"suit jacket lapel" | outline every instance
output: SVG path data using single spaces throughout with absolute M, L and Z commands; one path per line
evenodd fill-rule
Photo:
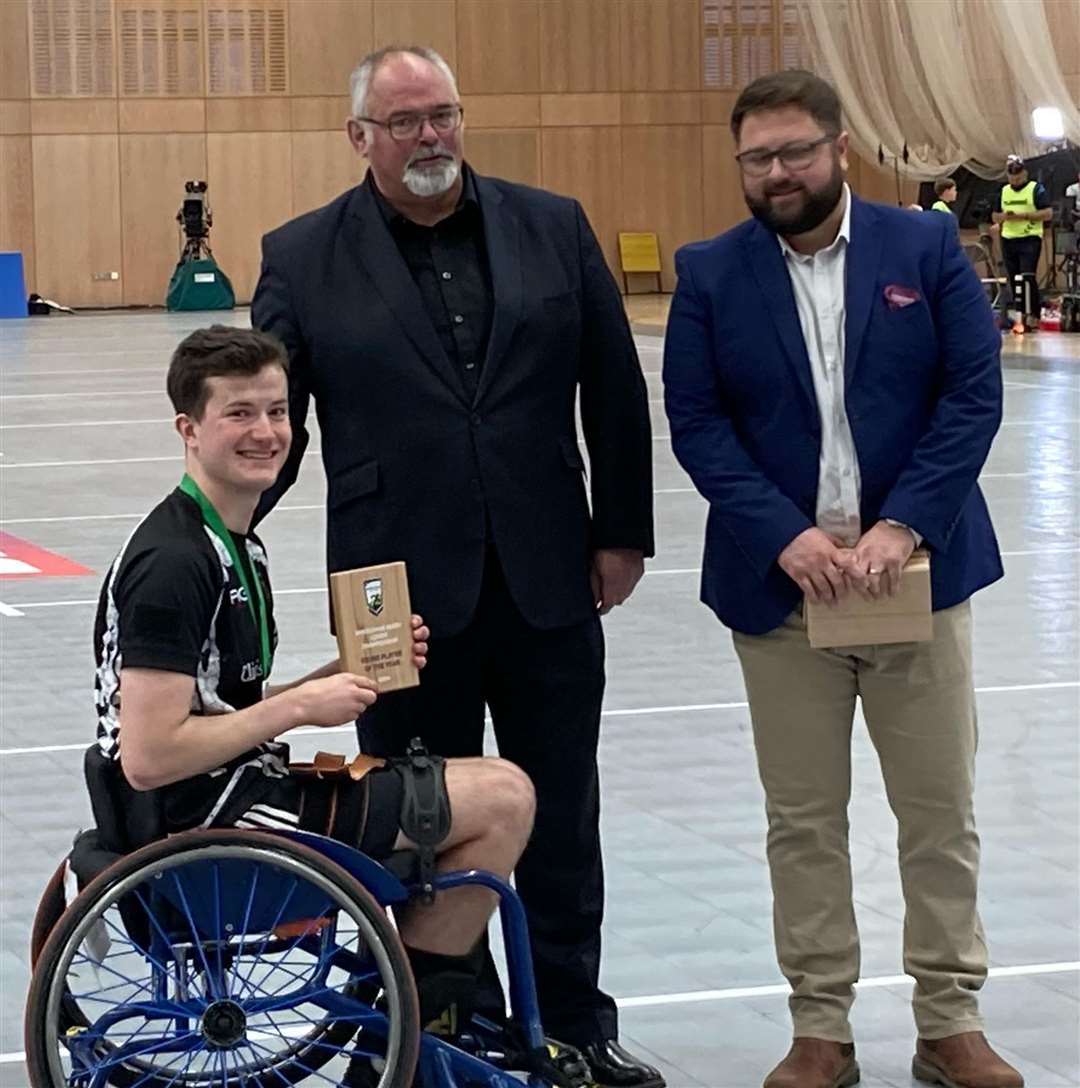
M 410 340 L 428 364 L 461 400 L 466 399 L 463 382 L 445 352 L 425 307 L 422 296 L 399 250 L 370 189 L 370 183 L 364 183 L 355 189 L 351 203 L 349 220 L 355 231 L 353 238 L 358 256 L 375 288 Z
M 812 403 L 817 404 L 810 365 L 791 282 L 777 236 L 759 224 L 755 224 L 755 229 L 745 241 L 751 269 L 758 282 L 772 317 L 772 322 L 800 387 Z
M 878 287 L 878 275 L 882 244 L 882 237 L 872 207 L 852 196 L 851 234 L 846 257 L 845 382 L 848 386 L 852 381 Z
M 474 175 L 477 197 L 480 202 L 484 226 L 484 234 L 493 291 L 492 326 L 476 396 L 478 403 L 490 387 L 495 373 L 503 360 L 521 316 L 523 293 L 520 221 L 506 205 L 496 186 L 484 178 Z

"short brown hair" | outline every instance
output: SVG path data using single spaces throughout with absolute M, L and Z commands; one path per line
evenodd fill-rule
M 956 183 L 952 178 L 943 177 L 935 180 L 933 184 L 935 195 L 940 197 L 949 190 L 956 187 Z
M 175 411 L 189 416 L 197 420 L 201 418 L 209 398 L 207 379 L 214 377 L 257 375 L 265 366 L 277 365 L 288 375 L 288 358 L 283 346 L 276 338 L 256 330 L 214 325 L 190 333 L 174 350 L 167 374 L 167 391 Z
M 810 72 L 802 70 L 790 70 L 773 73 L 756 79 L 742 90 L 733 109 L 730 122 L 733 135 L 738 142 L 743 121 L 748 113 L 759 110 L 796 106 L 808 112 L 828 135 L 839 135 L 842 129 L 842 112 L 839 98 L 832 85 Z

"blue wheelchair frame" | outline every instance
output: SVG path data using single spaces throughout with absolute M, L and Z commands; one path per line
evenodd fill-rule
M 499 895 L 499 911 L 507 963 L 511 1014 L 529 1050 L 540 1050 L 544 1045 L 526 916 L 522 902 L 512 886 L 483 869 L 436 874 L 431 883 L 436 893 L 466 886 L 481 886 Z M 419 1068 L 424 1088 L 459 1088 L 458 1075 L 491 1088 L 521 1088 L 522 1081 L 448 1043 L 437 1036 L 422 1033 Z M 280 834 L 318 851 L 357 879 L 384 908 L 404 903 L 414 896 L 409 888 L 383 866 L 366 855 L 338 841 L 303 831 L 280 832 Z M 544 1088 L 546 1081 L 531 1075 L 525 1083 L 536 1088 Z
M 510 885 L 487 871 L 469 870 L 436 875 L 432 882 L 436 894 L 465 886 L 480 886 L 496 893 L 505 946 L 512 1017 L 521 1039 L 514 1040 L 530 1052 L 542 1052 L 544 1047 L 525 912 L 520 899 Z M 195 1007 L 168 997 L 169 960 L 173 957 L 170 938 L 156 916 L 156 908 L 168 908 L 186 918 L 191 934 L 232 932 L 221 904 L 222 887 L 215 887 L 213 911 L 191 898 L 177 884 L 177 893 L 164 888 L 152 892 L 155 910 L 143 903 L 149 926 L 146 956 L 154 970 L 156 992 L 151 999 L 138 1001 L 139 1012 L 172 1020 L 182 1029 L 200 1016 Z M 417 1075 L 424 1088 L 463 1088 L 464 1084 L 498 1088 L 522 1088 L 521 1076 L 515 1076 L 437 1036 L 421 1033 Z M 357 880 L 383 909 L 408 902 L 416 892 L 384 866 L 346 844 L 312 833 L 297 830 L 271 833 L 314 850 Z M 366 965 L 341 948 L 328 957 L 323 955 L 335 930 L 330 926 L 293 938 L 262 939 L 260 955 L 303 943 L 319 956 L 319 971 L 290 997 L 293 1004 L 307 1002 L 325 1009 L 329 1013 L 356 1020 L 355 1003 L 333 992 L 324 985 L 332 966 L 360 975 Z M 252 890 L 244 917 L 244 932 L 268 932 L 284 921 L 310 916 L 320 908 L 302 896 L 284 901 L 252 919 Z M 75 1068 L 85 1068 L 94 1088 L 108 1081 L 108 1068 L 94 1065 L 91 1040 L 87 1040 L 85 1053 L 77 1035 L 67 1042 Z M 505 1033 L 477 1016 L 467 1034 L 479 1044 L 497 1051 L 505 1042 Z M 130 1058 L 175 1049 L 173 1040 L 147 1048 L 145 1039 L 122 1046 L 111 1056 L 109 1067 Z M 193 940 L 193 956 L 200 959 L 208 977 L 212 975 L 209 958 L 217 957 L 220 974 L 222 953 Z M 121 1006 L 95 1019 L 95 1029 L 110 1028 L 130 1014 L 131 1005 Z M 280 1009 L 281 999 L 271 995 L 248 1002 L 247 1013 Z M 536 1088 L 551 1084 L 546 1078 L 531 1073 L 525 1083 Z M 373 1029 L 379 1034 L 380 1013 L 372 1010 Z

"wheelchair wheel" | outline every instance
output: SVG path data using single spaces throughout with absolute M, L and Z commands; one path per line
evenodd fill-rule
M 415 985 L 400 940 L 382 908 L 352 876 L 313 849 L 273 834 L 229 830 L 187 832 L 147 846 L 115 863 L 86 888 L 52 928 L 37 960 L 25 1009 L 26 1060 L 33 1088 L 270 1088 L 305 1083 L 339 1085 L 352 1056 L 374 1059 L 378 1088 L 407 1088 L 417 1065 L 420 1031 Z

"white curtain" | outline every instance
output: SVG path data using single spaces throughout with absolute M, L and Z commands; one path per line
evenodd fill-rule
M 950 173 L 961 164 L 985 179 L 1001 176 L 1008 153 L 1035 154 L 1041 150 L 1031 131 L 1031 110 L 1036 106 L 1056 106 L 1061 110 L 1068 138 L 1080 144 L 1080 109 L 1071 97 L 1062 76 L 1042 0 L 796 0 L 814 68 L 837 86 L 854 148 L 860 156 L 873 162 L 882 146 L 890 167 L 897 158 L 901 174 L 923 180 Z M 1057 14 L 1080 25 L 1080 0 L 1049 0 L 1059 7 Z M 909 153 L 906 165 L 900 158 L 905 145 Z

